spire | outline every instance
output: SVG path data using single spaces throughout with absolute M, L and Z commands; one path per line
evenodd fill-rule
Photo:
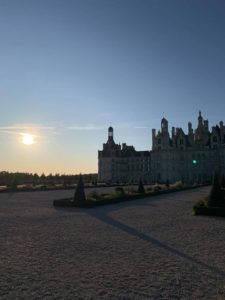
M 198 124 L 198 126 L 202 126 L 203 124 L 203 120 L 200 109 L 199 111 Z

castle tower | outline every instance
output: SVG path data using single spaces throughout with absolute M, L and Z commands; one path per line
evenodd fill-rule
M 156 134 L 156 130 L 154 129 L 152 129 L 152 150 L 156 149 L 155 148 L 155 144 Z
M 161 131 L 162 145 L 162 149 L 166 149 L 169 148 L 169 135 L 168 126 L 168 122 L 164 117 L 161 121 Z
M 168 133 L 168 122 L 164 117 L 161 121 L 161 132 L 164 133 Z
M 108 129 L 108 142 L 109 144 L 113 144 L 114 143 L 113 134 L 113 128 L 110 126 Z

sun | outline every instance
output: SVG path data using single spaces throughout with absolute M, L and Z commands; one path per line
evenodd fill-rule
M 23 144 L 29 146 L 33 144 L 34 144 L 34 136 L 31 134 L 23 134 L 22 141 Z

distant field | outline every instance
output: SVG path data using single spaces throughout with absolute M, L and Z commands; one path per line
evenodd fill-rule
M 194 217 L 191 214 L 193 204 L 207 193 L 210 188 L 206 187 L 172 194 L 164 195 L 86 210 L 77 208 L 67 209 L 57 209 L 52 206 L 52 200 L 74 195 L 72 190 L 49 191 L 43 192 L 9 193 L 0 194 L 0 299 L 225 299 L 225 241 L 225 222 L 224 218 Z M 103 194 L 106 189 L 100 189 Z

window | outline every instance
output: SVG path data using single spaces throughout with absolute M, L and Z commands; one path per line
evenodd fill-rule
M 158 139 L 158 143 L 160 146 L 161 142 L 161 139 Z
M 184 143 L 183 139 L 180 139 L 180 145 L 183 145 Z

